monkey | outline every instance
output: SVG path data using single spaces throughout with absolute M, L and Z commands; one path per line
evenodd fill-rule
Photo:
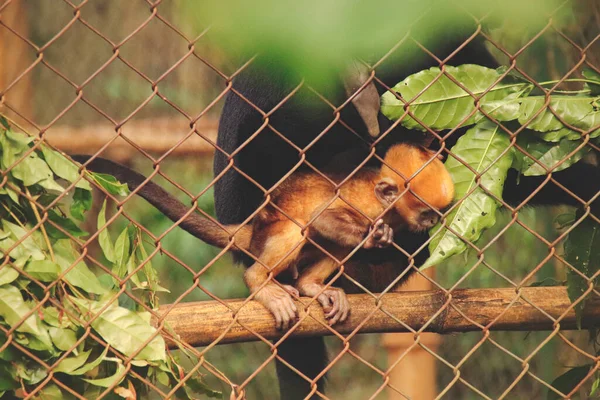
M 444 210 L 453 201 L 454 187 L 450 175 L 435 154 L 423 147 L 399 143 L 389 149 L 380 168 L 363 168 L 347 180 L 333 174 L 329 178 L 316 173 L 302 172 L 293 174 L 273 191 L 271 201 L 247 225 L 227 225 L 224 230 L 207 218 L 194 213 L 182 220 L 181 227 L 207 243 L 222 248 L 233 242 L 233 250 L 251 252 L 257 261 L 245 271 L 244 280 L 257 301 L 272 312 L 278 328 L 287 328 L 296 318 L 297 309 L 292 297 L 302 295 L 315 298 L 323 307 L 330 325 L 346 320 L 349 312 L 349 304 L 342 289 L 324 286 L 325 280 L 334 273 L 344 258 L 362 242 L 365 249 L 390 246 L 393 236 L 393 231 L 404 227 L 416 232 L 427 230 L 437 223 L 440 210 Z M 128 185 L 132 191 L 139 188 L 139 194 L 176 223 L 188 212 L 188 208 L 151 181 L 140 187 L 146 178 L 132 170 L 107 160 L 95 158 L 88 162 L 85 156 L 74 156 L 75 160 L 84 163 L 92 171 L 110 174 Z M 296 275 L 301 263 L 306 265 L 299 275 L 295 287 L 270 281 L 269 274 L 276 276 L 287 270 Z M 301 231 L 306 228 L 310 239 L 321 243 L 333 257 L 329 257 L 313 247 L 307 246 Z M 337 196 L 334 182 L 341 182 Z
M 324 169 L 338 153 L 354 152 L 359 162 L 367 158 L 378 131 L 376 150 L 380 156 L 395 142 L 423 143 L 423 135 L 394 124 L 379 112 L 376 117 L 378 127 L 373 127 L 373 117 L 363 118 L 374 107 L 364 106 L 362 97 L 340 109 L 339 122 L 333 123 L 336 117 L 332 108 L 312 93 L 302 92 L 304 87 L 281 105 L 282 100 L 294 90 L 301 78 L 290 75 L 278 66 L 277 57 L 262 53 L 258 58 L 237 74 L 232 83 L 234 91 L 228 91 L 220 117 L 214 162 L 214 174 L 222 176 L 215 184 L 215 211 L 220 224 L 241 223 L 258 208 L 268 190 L 292 169 L 303 156 L 316 169 Z M 288 400 L 305 399 L 312 389 L 305 377 L 313 379 L 323 371 L 327 364 L 323 337 L 289 338 L 277 345 L 278 355 L 303 375 L 303 377 L 278 360 L 276 362 L 281 398 Z M 415 269 L 406 272 L 407 258 L 394 248 L 370 249 L 362 248 L 352 257 L 362 262 L 346 265 L 345 272 L 370 289 L 386 288 L 402 274 L 407 278 Z M 411 41 L 402 44 L 403 48 L 414 46 L 405 53 L 395 51 L 386 56 L 385 61 L 377 63 L 375 88 L 380 95 L 388 89 L 379 82 L 391 88 L 412 73 L 439 65 L 439 61 L 424 53 Z M 445 63 L 453 65 L 474 64 L 496 68 L 498 63 L 486 48 L 483 40 L 465 35 L 452 35 L 441 31 L 442 40 L 426 47 Z M 394 241 L 409 254 L 414 254 L 414 263 L 418 265 L 428 257 L 427 249 L 417 252 L 428 238 L 427 232 L 406 232 L 394 237 Z M 356 83 L 364 83 L 365 74 L 361 71 L 353 82 L 346 82 L 341 71 L 340 78 L 326 93 L 332 104 L 341 105 L 347 98 L 349 90 L 361 86 Z M 236 259 L 247 266 L 254 261 L 236 252 Z M 358 290 L 354 284 L 339 279 L 345 290 Z M 256 108 L 266 113 L 276 109 L 268 117 L 269 126 L 264 126 L 265 118 Z M 316 388 L 322 393 L 324 389 L 324 379 L 319 379 Z M 372 269 L 361 267 L 365 265 L 374 265 Z M 378 110 L 379 103 L 377 98 L 374 104 Z M 297 148 L 308 150 L 300 154 Z
M 297 246 L 303 241 L 302 227 L 308 227 L 308 237 L 316 240 L 325 239 L 335 258 L 319 256 L 299 276 L 296 286 L 300 294 L 310 297 L 318 296 L 318 300 L 325 309 L 332 308 L 326 317 L 330 318 L 330 324 L 344 321 L 348 313 L 344 292 L 336 288 L 327 288 L 322 284 L 338 267 L 339 261 L 366 238 L 372 221 L 377 221 L 374 229 L 381 232 L 378 241 L 367 240 L 365 248 L 390 245 L 393 230 L 406 226 L 410 230 L 420 232 L 432 227 L 438 220 L 437 210 L 444 210 L 453 199 L 453 183 L 442 162 L 422 147 L 400 144 L 389 149 L 385 156 L 383 165 L 380 169 L 366 168 L 360 170 L 340 186 L 340 198 L 335 198 L 334 186 L 326 178 L 314 173 L 303 172 L 295 174 L 281 183 L 273 192 L 271 202 L 280 208 L 281 212 L 268 206 L 258 214 L 253 225 L 253 234 L 265 239 L 258 240 L 256 246 L 251 246 L 258 258 L 277 266 L 269 272 L 260 263 L 255 263 L 245 272 L 245 280 L 251 292 L 256 293 L 256 298 L 274 314 L 279 327 L 288 327 L 297 311 L 289 293 L 297 294 L 287 286 L 288 294 L 278 285 L 270 283 L 263 287 L 268 278 L 268 273 L 277 274 L 303 259 L 303 246 Z M 406 178 L 414 176 L 408 192 L 402 190 Z

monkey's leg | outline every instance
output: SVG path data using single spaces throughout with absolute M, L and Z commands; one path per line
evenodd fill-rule
M 291 326 L 297 315 L 297 309 L 291 295 L 299 296 L 299 291 L 289 285 L 280 285 L 268 280 L 271 273 L 274 277 L 288 268 L 296 268 L 295 264 L 298 260 L 303 238 L 299 227 L 290 222 L 281 222 L 265 228 L 269 231 L 263 232 L 265 239 L 259 259 L 263 264 L 257 262 L 247 269 L 244 276 L 245 281 L 251 293 L 255 294 L 255 299 L 272 312 L 275 318 L 277 329 L 285 329 Z
M 324 281 L 338 268 L 338 264 L 332 259 L 324 255 L 323 258 L 307 268 L 301 274 L 296 284 L 300 294 L 310 297 L 316 298 L 323 308 L 330 325 L 345 321 L 350 311 L 350 307 L 345 293 L 342 289 L 331 287 L 325 289 Z

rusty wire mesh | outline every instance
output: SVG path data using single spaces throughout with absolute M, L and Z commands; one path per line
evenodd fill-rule
M 12 64 L 3 66 L 0 95 L 3 112 L 55 147 L 67 151 L 78 151 L 128 162 L 190 203 L 190 213 L 199 208 L 212 215 L 212 187 L 217 179 L 205 171 L 212 152 L 224 152 L 216 144 L 215 122 L 226 94 L 236 92 L 231 82 L 252 60 L 234 66 L 206 37 L 210 31 L 192 32 L 177 21 L 175 4 L 167 1 L 80 1 L 26 2 L 6 0 L 0 7 L 1 40 L 19 50 Z M 479 326 L 479 332 L 446 337 L 441 346 L 429 346 L 420 338 L 427 325 L 420 329 L 404 326 L 415 337 L 400 358 L 388 363 L 379 345 L 380 336 L 341 335 L 321 321 L 330 332 L 330 391 L 323 398 L 382 398 L 395 393 L 403 398 L 402 390 L 389 381 L 391 369 L 411 367 L 402 362 L 410 349 L 422 348 L 438 367 L 438 398 L 541 398 L 562 366 L 582 361 L 598 366 L 596 357 L 578 333 L 561 331 L 559 318 L 550 332 L 493 333 L 490 326 Z M 528 202 L 544 185 L 555 184 L 589 210 L 592 199 L 581 199 L 550 174 L 527 200 L 515 206 L 496 198 L 506 212 L 482 248 L 470 243 L 472 251 L 466 267 L 460 268 L 454 260 L 439 269 L 435 278 L 426 277 L 433 288 L 443 291 L 447 300 L 432 320 L 452 304 L 452 292 L 459 287 L 506 287 L 514 289 L 514 300 L 524 300 L 521 290 L 536 278 L 561 275 L 569 265 L 558 250 L 568 232 L 553 235 L 548 213 L 525 211 Z M 216 251 L 180 233 L 176 224 L 164 221 L 157 213 L 140 211 L 149 208 L 133 195 L 114 200 L 117 211 L 108 219 L 107 230 L 111 225 L 136 224 L 156 245 L 148 259 L 161 260 L 161 281 L 172 292 L 161 301 L 175 306 L 188 301 L 213 299 L 237 314 L 224 299 L 235 297 L 254 298 L 243 291 L 241 269 L 234 269 L 225 251 Z M 478 28 L 444 60 L 417 41 L 417 46 L 436 65 L 452 64 L 452 57 L 477 37 L 483 37 L 503 64 L 535 84 L 540 71 L 562 82 L 585 66 L 600 70 L 600 32 L 558 29 L 552 21 L 525 41 L 510 48 L 481 29 L 481 21 L 473 19 Z M 253 331 L 259 343 L 216 346 L 219 340 L 203 348 L 186 347 L 197 358 L 195 368 L 201 369 L 209 383 L 251 398 L 274 398 L 273 366 L 278 342 L 272 343 Z M 274 108 L 266 110 L 252 104 L 265 122 L 252 138 L 269 129 L 297 151 L 298 163 L 284 178 L 302 166 L 323 173 L 306 161 L 305 154 L 313 144 L 301 149 L 286 138 L 268 119 L 301 89 L 312 91 L 301 83 Z M 51 381 L 77 398 L 84 398 L 51 373 L 55 367 L 12 340 L 15 328 L 2 330 L 8 339 L 0 348 L 13 347 L 47 369 L 48 376 L 24 397 L 31 398 Z M 111 274 L 98 253 L 96 234 L 85 240 L 71 238 L 80 244 L 83 257 L 100 271 Z M 177 388 L 160 387 L 131 370 L 131 360 L 112 348 L 110 354 L 123 359 L 129 374 L 147 384 L 153 397 L 169 398 Z M 124 295 L 154 315 L 161 333 L 168 337 L 163 316 L 150 309 L 120 280 L 118 296 Z M 317 142 L 334 124 L 345 124 L 340 113 L 351 101 L 336 105 L 314 92 L 331 110 L 331 125 L 315 137 Z M 233 162 L 233 154 L 228 154 L 229 166 L 262 190 L 266 201 L 249 219 L 263 208 L 274 188 L 263 188 Z M 426 127 L 443 155 L 451 153 L 445 143 L 456 131 L 441 134 Z M 46 305 L 62 306 L 50 296 L 55 283 L 43 287 L 45 297 L 37 299 L 35 313 Z M 554 46 L 543 61 L 526 54 L 535 46 Z M 140 124 L 158 114 L 169 122 L 162 125 L 152 118 L 146 136 L 138 134 Z M 371 78 L 378 86 L 387 87 L 377 76 L 377 68 L 390 54 L 373 63 Z M 106 345 L 86 322 L 87 329 L 80 341 L 90 338 Z M 409 260 L 410 270 L 417 271 L 413 252 L 397 247 Z M 73 138 L 72 128 L 98 126 L 98 130 L 78 130 L 83 137 Z M 525 255 L 510 250 L 525 243 L 532 250 Z M 403 36 L 389 53 L 415 39 Z M 283 341 L 308 317 L 307 313 L 283 336 Z M 47 207 L 37 205 L 44 220 L 48 218 Z M 524 152 L 516 143 L 516 133 L 511 131 L 512 146 Z M 591 376 L 580 384 L 581 389 L 592 384 Z M 89 143 L 73 149 L 73 140 Z M 177 153 L 195 156 L 178 161 Z M 588 140 L 581 145 L 600 149 Z M 330 284 L 345 272 L 341 267 Z M 591 289 L 595 276 L 587 276 Z M 168 134 L 173 138 L 157 145 Z M 593 11 L 581 18 L 593 18 Z M 374 149 L 378 142 L 365 144 Z M 6 256 L 3 265 L 11 263 Z

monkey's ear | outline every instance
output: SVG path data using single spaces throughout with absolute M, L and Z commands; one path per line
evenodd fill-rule
M 397 185 L 395 181 L 390 178 L 382 178 L 375 186 L 375 194 L 378 200 L 383 204 L 387 206 L 391 204 L 397 199 L 399 190 Z
M 352 103 L 358 112 L 366 126 L 368 132 L 371 137 L 377 137 L 380 133 L 380 129 L 378 121 L 378 115 L 380 107 L 380 98 L 374 83 L 371 81 L 352 99 Z M 352 96 L 370 77 L 370 73 L 367 67 L 361 62 L 357 60 L 352 60 L 349 65 L 343 78 L 345 90 L 348 97 Z

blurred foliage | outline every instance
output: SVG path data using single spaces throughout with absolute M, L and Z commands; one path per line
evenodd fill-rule
M 430 47 L 447 35 L 463 35 L 473 27 L 475 20 L 480 19 L 490 26 L 496 26 L 509 19 L 516 25 L 527 26 L 532 30 L 538 29 L 545 24 L 550 14 L 557 18 L 562 15 L 561 2 L 553 0 L 518 1 L 470 0 L 447 1 L 433 0 L 402 2 L 391 0 L 312 0 L 299 2 L 291 0 L 209 0 L 200 2 L 189 0 L 183 3 L 186 14 L 194 24 L 201 26 L 211 26 L 218 46 L 234 54 L 252 55 L 257 52 L 264 52 L 274 56 L 279 61 L 276 66 L 313 80 L 327 80 L 332 77 L 326 74 L 337 70 L 347 62 L 348 55 L 369 59 L 376 55 L 382 56 L 409 32 Z

